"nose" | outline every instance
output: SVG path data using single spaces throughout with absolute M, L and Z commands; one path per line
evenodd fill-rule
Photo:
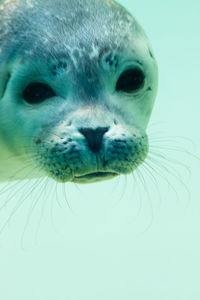
M 103 136 L 109 129 L 109 127 L 99 127 L 95 129 L 89 128 L 81 128 L 80 127 L 79 132 L 84 135 L 88 143 L 88 145 L 91 151 L 92 151 L 95 153 L 99 152 L 100 148 L 101 148 Z

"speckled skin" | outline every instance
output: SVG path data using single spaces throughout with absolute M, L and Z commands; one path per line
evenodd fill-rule
M 49 176 L 60 182 L 71 181 L 81 183 L 86 183 L 109 179 L 120 174 L 128 174 L 138 167 L 144 160 L 148 152 L 148 139 L 145 132 L 151 113 L 156 95 L 158 78 L 157 65 L 147 38 L 142 29 L 135 20 L 123 7 L 112 1 L 96 0 L 0 0 L 0 157 L 0 181 L 4 181 L 43 176 Z M 134 66 L 139 66 L 145 74 L 145 83 L 142 89 L 133 94 L 120 93 L 115 90 L 117 80 L 123 71 Z M 22 97 L 23 90 L 31 82 L 45 82 L 55 90 L 57 96 L 36 105 L 31 105 L 25 102 Z M 92 128 L 105 127 L 109 128 L 103 138 L 101 150 L 97 153 L 93 153 L 89 148 L 85 138 L 78 129 L 88 127 Z M 96 172 L 102 172 L 102 176 L 95 176 Z

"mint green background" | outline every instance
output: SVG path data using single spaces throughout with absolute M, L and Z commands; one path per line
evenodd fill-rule
M 171 164 L 162 161 L 163 165 L 175 169 L 178 175 L 187 185 L 190 192 L 190 201 L 183 185 L 164 171 L 162 173 L 176 189 L 178 197 L 173 191 L 159 176 L 154 173 L 157 184 L 157 189 L 149 178 L 143 174 L 149 193 L 148 197 L 142 185 L 134 181 L 132 176 L 124 177 L 106 182 L 85 186 L 66 184 L 66 191 L 71 210 L 67 207 L 62 191 L 62 187 L 50 181 L 45 190 L 39 185 L 38 192 L 33 193 L 8 224 L 5 231 L 0 235 L 0 299 L 5 300 L 148 300 L 200 300 L 200 208 L 199 181 L 200 161 L 180 151 L 157 149 L 173 159 L 178 160 L 188 165 L 191 171 L 191 176 L 180 166 L 171 160 Z M 166 1 L 156 0 L 125 0 L 120 2 L 131 11 L 145 30 L 151 42 L 159 65 L 160 77 L 159 92 L 148 131 L 153 145 L 166 148 L 179 146 L 200 156 L 200 122 L 199 118 L 200 106 L 200 16 L 200 0 L 170 0 Z M 15 196 L 5 209 L 0 211 L 0 218 L 3 223 L 19 199 L 19 192 L 13 188 Z M 26 195 L 32 183 L 21 186 L 21 191 Z M 30 206 L 40 194 L 41 198 L 34 211 Z M 40 228 L 35 241 L 41 210 L 43 214 Z M 27 216 L 32 210 L 32 216 L 29 224 L 25 226 Z M 53 217 L 55 225 L 53 228 L 51 217 L 51 203 L 53 203 Z M 188 137 L 195 142 L 177 138 L 176 136 Z M 59 200 L 56 201 L 55 190 L 57 186 Z M 9 195 L 3 195 L 2 203 Z M 159 136 L 159 141 L 152 141 Z

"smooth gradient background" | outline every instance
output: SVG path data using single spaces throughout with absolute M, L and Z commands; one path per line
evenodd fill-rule
M 200 161 L 186 151 L 200 156 L 200 32 L 200 0 L 170 0 L 166 1 L 156 0 L 120 0 L 122 4 L 133 14 L 145 30 L 152 44 L 159 66 L 160 79 L 158 95 L 148 131 L 152 142 L 151 151 L 157 161 L 153 169 L 142 167 L 136 177 L 130 176 L 97 184 L 85 185 L 66 184 L 64 193 L 63 186 L 50 181 L 37 184 L 37 191 L 35 182 L 14 185 L 5 193 L 0 195 L 2 203 L 9 200 L 4 208 L 0 210 L 0 225 L 6 227 L 0 235 L 0 300 L 153 300 L 200 300 L 200 206 L 199 185 Z M 26 202 L 17 210 L 21 198 L 21 193 Z M 8 219 L 12 211 L 16 211 L 13 217 Z

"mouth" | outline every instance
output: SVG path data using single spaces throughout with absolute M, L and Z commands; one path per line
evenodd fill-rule
M 75 176 L 73 180 L 73 182 L 80 183 L 96 182 L 99 181 L 111 179 L 119 175 L 119 173 L 113 172 L 93 172 L 91 173 L 79 176 Z

